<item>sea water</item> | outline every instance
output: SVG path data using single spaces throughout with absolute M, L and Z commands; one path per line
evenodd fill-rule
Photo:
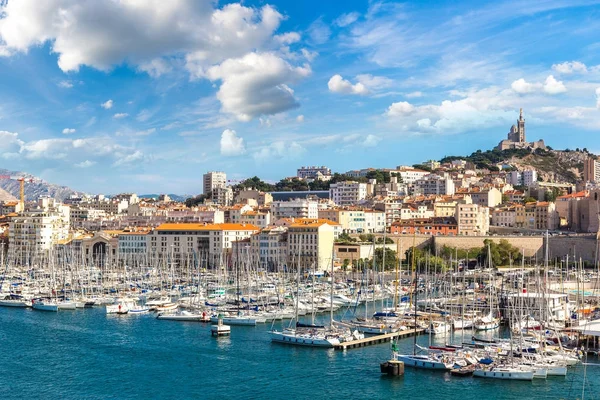
M 268 334 L 271 324 L 262 324 L 255 327 L 232 326 L 231 337 L 211 338 L 209 324 L 157 320 L 154 314 L 140 315 L 106 315 L 103 308 L 98 308 L 54 313 L 23 309 L 0 308 L 0 399 L 312 399 L 473 399 L 482 400 L 505 399 L 578 399 L 600 399 L 600 367 L 579 365 L 569 369 L 568 376 L 525 382 L 452 377 L 450 373 L 406 368 L 404 377 L 389 377 L 380 373 L 379 364 L 389 359 L 391 354 L 389 343 L 344 351 L 299 347 L 271 343 Z M 401 340 L 399 344 L 401 352 L 413 353 L 413 337 Z M 418 343 L 429 345 L 429 336 L 419 336 Z M 454 342 L 461 342 L 460 332 Z M 465 338 L 469 340 L 471 333 L 465 332 Z M 444 344 L 443 337 L 434 342 Z M 597 359 L 589 359 L 589 363 L 598 363 Z

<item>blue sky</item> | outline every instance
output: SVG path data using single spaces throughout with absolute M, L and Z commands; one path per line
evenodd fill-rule
M 600 153 L 600 37 L 600 5 L 597 1 L 478 2 L 369 2 L 277 1 L 215 2 L 204 0 L 115 0 L 103 2 L 92 0 L 2 0 L 0 26 L 0 168 L 27 171 L 55 183 L 90 192 L 114 193 L 122 191 L 200 194 L 202 174 L 209 170 L 225 170 L 232 180 L 258 175 L 270 181 L 293 175 L 299 165 L 327 165 L 336 171 L 370 167 L 390 167 L 492 148 L 504 137 L 524 107 L 528 140 L 543 139 L 554 148 L 586 148 Z

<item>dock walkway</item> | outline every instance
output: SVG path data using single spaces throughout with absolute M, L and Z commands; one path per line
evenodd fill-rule
M 335 346 L 335 350 L 343 350 L 357 348 L 386 342 L 390 342 L 394 338 L 403 338 L 421 334 L 426 330 L 422 329 L 412 329 L 408 330 L 397 332 L 380 335 L 372 336 L 357 340 L 345 342 L 339 344 Z

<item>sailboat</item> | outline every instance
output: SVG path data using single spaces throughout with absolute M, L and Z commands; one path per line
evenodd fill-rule
M 272 342 L 294 345 L 327 348 L 331 348 L 340 344 L 344 341 L 355 339 L 364 338 L 364 336 L 357 331 L 347 334 L 339 331 L 334 328 L 333 310 L 334 262 L 333 252 L 332 250 L 331 269 L 331 290 L 330 313 L 330 326 L 328 327 L 315 325 L 313 319 L 312 323 L 305 327 L 300 327 L 298 320 L 299 292 L 300 270 L 300 263 L 298 258 L 297 268 L 296 285 L 295 308 L 295 317 L 296 325 L 292 327 L 291 325 L 287 328 L 280 331 L 272 330 L 269 332 Z
M 499 319 L 494 316 L 494 301 L 495 293 L 493 293 L 494 283 L 490 283 L 490 290 L 489 294 L 490 304 L 490 310 L 488 314 L 480 318 L 475 321 L 474 326 L 477 331 L 484 331 L 496 329 L 499 327 Z M 491 271 L 492 267 L 491 254 L 489 243 L 488 245 L 488 265 Z

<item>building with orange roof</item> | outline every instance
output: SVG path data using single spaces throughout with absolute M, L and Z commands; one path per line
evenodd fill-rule
M 458 226 L 455 217 L 434 217 L 432 218 L 427 218 L 399 221 L 392 223 L 390 230 L 390 234 L 411 234 L 416 233 L 430 235 L 435 235 L 454 236 L 458 235 Z
M 336 230 L 341 227 L 336 223 L 328 220 L 320 219 L 295 219 L 288 227 L 288 257 L 289 263 L 298 263 L 305 268 L 311 268 L 322 271 L 329 270 L 333 261 L 333 247 L 336 236 Z
M 260 228 L 264 228 L 270 225 L 271 221 L 271 216 L 270 212 L 264 212 L 252 210 L 246 212 L 241 215 L 240 222 L 244 224 L 249 224 L 257 226 Z

